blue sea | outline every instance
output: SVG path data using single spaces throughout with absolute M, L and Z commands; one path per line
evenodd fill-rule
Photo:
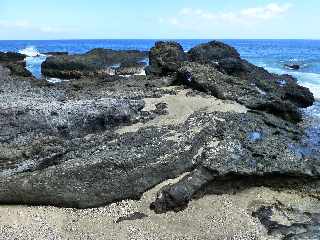
M 300 84 L 307 87 L 311 90 L 318 101 L 314 107 L 309 108 L 306 112 L 320 118 L 320 40 L 220 40 L 236 48 L 240 53 L 242 57 L 259 66 L 263 67 L 272 72 L 281 74 L 285 73 L 293 75 L 298 79 Z M 62 40 L 36 41 L 21 40 L 17 41 L 0 41 L 0 51 L 13 51 L 23 53 L 29 56 L 27 59 L 27 68 L 32 71 L 36 77 L 41 77 L 41 72 L 40 65 L 47 57 L 42 53 L 60 51 L 72 53 L 84 53 L 94 48 L 110 48 L 116 50 L 126 50 L 130 49 L 143 50 L 149 50 L 157 40 Z M 183 47 L 185 51 L 199 44 L 210 41 L 211 40 L 177 40 Z M 301 66 L 301 70 L 295 71 L 284 68 L 284 64 L 295 63 Z

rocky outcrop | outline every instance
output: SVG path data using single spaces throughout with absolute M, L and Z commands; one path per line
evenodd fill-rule
M 239 102 L 251 109 L 265 111 L 291 121 L 299 121 L 301 118 L 298 107 L 306 107 L 312 105 L 314 99 L 309 90 L 298 85 L 293 79 L 281 80 L 280 79 L 273 81 L 269 79 L 266 86 L 262 89 L 257 85 L 249 80 L 239 78 L 221 73 L 215 68 L 210 65 L 205 65 L 197 63 L 184 63 L 181 68 L 177 71 L 177 83 L 181 83 L 214 96 L 221 99 L 227 99 Z M 285 82 L 285 86 L 280 86 L 279 80 Z
M 184 84 L 190 87 L 210 94 L 218 98 L 236 101 L 252 109 L 264 111 L 274 114 L 288 120 L 297 122 L 301 120 L 301 116 L 299 108 L 305 108 L 310 106 L 314 103 L 314 98 L 312 94 L 308 89 L 298 85 L 296 79 L 287 75 L 281 75 L 272 74 L 261 68 L 254 66 L 245 60 L 241 59 L 239 54 L 234 48 L 219 42 L 214 41 L 207 44 L 203 44 L 191 49 L 188 53 L 188 57 L 191 62 L 185 61 L 185 55 L 181 46 L 163 42 L 158 43 L 150 52 L 150 65 L 149 69 L 158 69 L 158 74 L 163 75 L 173 75 L 176 79 L 175 84 Z M 163 68 L 168 68 L 166 65 L 173 66 L 170 70 L 163 70 Z
M 27 131 L 62 134 L 68 136 L 72 135 L 74 136 L 89 131 L 100 130 L 105 130 L 115 125 L 126 124 L 136 122 L 139 117 L 138 113 L 144 106 L 144 101 L 107 98 L 103 98 L 96 101 L 92 100 L 82 101 L 53 101 L 40 103 L 35 99 L 31 99 L 27 102 L 20 102 L 12 103 L 4 101 L 0 107 L 0 119 L 3 125 L 8 126 L 2 132 L 1 140 L 4 136 L 7 138 L 14 137 L 10 133 L 18 132 L 23 133 Z
M 146 71 L 148 75 L 164 76 L 169 75 L 177 71 L 181 63 L 187 60 L 187 56 L 184 51 L 181 45 L 175 42 L 157 42 L 154 47 L 150 49 L 149 58 L 150 65 Z
M 67 55 L 70 53 L 66 52 L 47 52 L 43 53 L 44 55 L 55 56 L 63 55 Z
M 104 78 L 112 73 L 111 68 L 122 63 L 127 62 L 138 62 L 143 60 L 147 57 L 147 53 L 133 50 L 127 51 L 117 51 L 109 49 L 94 49 L 82 55 L 59 55 L 48 57 L 45 62 L 42 63 L 42 74 L 47 77 L 52 77 L 64 79 L 77 79 L 85 77 L 99 77 Z
M 285 180 L 294 179 L 295 183 L 290 182 L 286 187 L 311 197 L 320 196 L 320 153 L 318 148 L 306 148 L 308 130 L 295 123 L 300 119 L 299 108 L 311 105 L 314 99 L 308 89 L 298 86 L 296 80 L 288 75 L 278 76 L 256 67 L 242 59 L 230 48 L 218 43 L 210 44 L 209 56 L 217 62 L 204 62 L 207 57 L 200 49 L 194 52 L 194 61 L 187 61 L 187 55 L 178 44 L 160 42 L 152 49 L 148 76 L 135 76 L 136 68 L 141 67 L 138 59 L 122 62 L 117 75 L 97 77 L 96 71 L 111 63 L 100 50 L 77 56 L 57 56 L 52 62 L 51 69 L 60 73 L 73 66 L 74 61 L 80 64 L 80 78 L 55 84 L 41 80 L 37 81 L 10 75 L 8 69 L 0 67 L 0 204 L 52 205 L 63 207 L 86 208 L 98 207 L 126 199 L 138 199 L 148 190 L 169 179 L 178 179 L 162 188 L 150 206 L 156 213 L 182 210 L 209 185 L 233 180 L 239 184 L 247 181 L 264 186 L 272 182 L 279 192 Z M 250 212 L 268 229 L 270 211 L 260 208 Z M 287 232 L 299 229 L 289 226 L 280 233 L 285 236 Z M 279 226 L 275 225 L 269 232 L 272 236 Z M 306 228 L 312 228 L 318 221 L 314 220 Z M 125 73 L 131 73 L 131 77 L 121 77 Z M 91 54 L 95 55 L 91 59 L 87 57 Z
M 232 47 L 228 45 L 218 41 L 213 41 L 208 43 L 199 45 L 191 49 L 188 53 L 189 59 L 192 61 L 202 63 L 212 63 L 221 61 L 221 60 L 229 58 L 230 59 L 240 59 L 240 55 L 235 48 Z
M 0 63 L 3 67 L 4 66 L 11 70 L 11 74 L 24 77 L 31 77 L 32 75 L 26 68 L 26 63 L 25 61 L 26 55 L 18 53 L 11 52 L 3 53 L 5 52 L 0 52 Z

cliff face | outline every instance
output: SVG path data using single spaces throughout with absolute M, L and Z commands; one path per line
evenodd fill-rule
M 241 59 L 235 49 L 221 43 L 214 42 L 198 46 L 187 53 L 176 43 L 160 42 L 150 52 L 150 65 L 146 70 L 147 76 L 132 75 L 128 77 L 105 75 L 101 76 L 81 74 L 75 79 L 55 84 L 17 76 L 4 66 L 0 67 L 0 163 L 0 203 L 7 204 L 51 205 L 63 207 L 84 208 L 98 207 L 127 199 L 140 199 L 145 192 L 164 181 L 182 176 L 176 183 L 161 188 L 157 197 L 148 203 L 157 214 L 173 210 L 178 211 L 185 209 L 193 198 L 206 193 L 217 183 L 225 184 L 235 181 L 241 183 L 240 187 L 270 186 L 280 191 L 291 189 L 309 197 L 319 197 L 320 157 L 315 150 L 306 151 L 302 147 L 306 132 L 297 123 L 302 119 L 299 108 L 311 106 L 314 100 L 309 90 L 298 85 L 295 79 L 286 75 L 280 76 L 272 74 Z M 258 204 L 256 210 L 248 210 L 273 234 L 288 236 L 293 231 L 299 232 L 296 226 L 284 226 L 271 220 L 272 213 L 292 211 L 286 206 Z M 318 234 L 316 213 L 311 212 L 312 218 L 304 228 L 307 235 Z M 60 67 L 50 64 L 51 70 L 62 71 L 64 64 L 71 56 L 54 56 Z M 224 193 L 236 188 L 226 185 Z M 104 55 L 109 53 L 104 51 L 103 59 L 111 58 Z M 76 59 L 86 58 L 87 54 Z

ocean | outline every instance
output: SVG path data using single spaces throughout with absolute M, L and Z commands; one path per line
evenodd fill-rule
M 282 74 L 290 74 L 296 77 L 301 85 L 308 87 L 313 93 L 317 101 L 314 106 L 306 110 L 306 114 L 318 117 L 320 118 L 320 40 L 221 40 L 237 49 L 243 58 L 259 66 L 263 67 L 272 72 Z M 41 75 L 41 70 L 40 66 L 46 57 L 45 52 L 53 52 L 60 51 L 72 53 L 84 53 L 94 48 L 110 48 L 116 50 L 126 50 L 130 49 L 141 50 L 149 50 L 157 40 L 54 40 L 42 41 L 21 40 L 17 41 L 0 41 L 0 51 L 11 51 L 23 53 L 29 56 L 27 59 L 27 67 L 38 79 Z M 174 40 L 181 44 L 186 51 L 198 44 L 207 42 L 211 40 Z M 301 68 L 297 71 L 287 69 L 283 66 L 290 63 L 300 64 Z

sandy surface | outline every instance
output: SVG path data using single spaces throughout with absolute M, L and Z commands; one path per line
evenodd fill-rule
M 211 96 L 210 97 L 194 96 L 188 96 L 189 90 L 179 90 L 176 95 L 167 95 L 163 97 L 159 98 L 144 98 L 145 104 L 144 111 L 151 111 L 156 109 L 156 105 L 160 103 L 166 103 L 167 105 L 168 115 L 162 115 L 153 120 L 146 123 L 139 123 L 119 129 L 117 132 L 121 134 L 127 132 L 134 132 L 138 131 L 142 127 L 154 126 L 177 125 L 184 123 L 188 118 L 192 114 L 197 111 L 216 112 L 232 112 L 243 113 L 247 112 L 247 108 L 235 102 L 225 100 L 221 100 Z M 168 89 L 173 89 L 176 87 L 170 87 Z
M 293 193 L 279 193 L 263 187 L 250 188 L 236 194 L 208 195 L 198 200 L 192 201 L 187 209 L 178 213 L 169 213 L 157 215 L 149 209 L 149 205 L 155 197 L 158 190 L 171 181 L 168 181 L 145 193 L 140 201 L 125 201 L 101 208 L 85 210 L 65 209 L 50 207 L 4 206 L 0 206 L 0 239 L 38 240 L 53 239 L 88 239 L 92 240 L 113 239 L 128 239 L 147 240 L 173 239 L 177 240 L 188 239 L 241 240 L 259 239 L 266 240 L 275 238 L 268 238 L 265 230 L 258 220 L 251 216 L 252 211 L 258 206 L 280 202 L 288 206 L 307 209 L 320 207 L 319 201 L 307 197 L 303 198 Z M 124 220 L 136 215 L 142 219 Z

